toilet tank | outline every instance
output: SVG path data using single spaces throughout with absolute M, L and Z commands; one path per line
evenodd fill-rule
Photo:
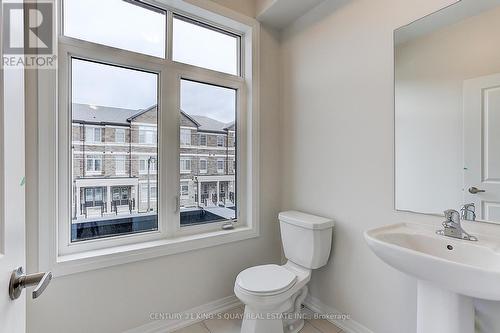
M 285 257 L 294 263 L 306 268 L 315 269 L 324 266 L 327 262 L 330 254 L 334 221 L 327 218 L 312 215 L 296 211 L 288 211 L 279 213 L 280 228 L 282 241 Z

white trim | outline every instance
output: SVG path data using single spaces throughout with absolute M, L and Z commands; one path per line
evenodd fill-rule
M 343 330 L 343 332 L 348 333 L 375 333 L 369 329 L 351 318 L 347 320 L 330 319 L 327 315 L 326 319 Z M 321 302 L 318 298 L 308 295 L 306 299 L 303 304 L 308 308 L 313 311 L 319 314 L 340 314 L 342 313 L 329 306 Z
M 193 235 L 189 235 L 172 239 L 164 239 L 153 241 L 132 244 L 108 248 L 104 248 L 62 256 L 58 256 L 55 262 L 47 263 L 56 278 L 62 276 L 97 269 L 149 259 L 157 257 L 192 251 L 253 238 L 258 236 L 254 231 L 246 227 L 241 227 L 227 231 L 219 230 L 207 233 Z M 148 234 L 155 234 L 158 232 L 146 233 Z
M 187 319 L 156 320 L 152 320 L 145 324 L 135 328 L 124 331 L 123 333 L 170 333 L 184 328 L 204 320 L 203 317 L 225 312 L 234 308 L 241 306 L 242 304 L 235 295 L 231 295 L 196 307 L 182 312 L 183 313 L 201 314 L 197 318 Z
M 61 36 L 59 40 L 64 44 L 59 55 L 60 65 L 58 74 L 54 71 L 38 71 L 37 90 L 28 95 L 37 99 L 39 112 L 35 120 L 38 124 L 38 162 L 34 156 L 31 162 L 38 163 L 38 222 L 38 271 L 51 270 L 57 276 L 70 274 L 224 244 L 260 236 L 259 207 L 259 84 L 260 26 L 257 21 L 217 5 L 197 0 L 159 0 L 149 1 L 174 7 L 175 12 L 187 15 L 195 19 L 242 34 L 242 78 L 193 66 L 172 62 L 169 58 L 161 59 Z M 238 111 L 244 106 L 247 111 L 238 118 L 237 141 L 241 150 L 240 154 L 248 158 L 237 159 L 239 175 L 245 175 L 238 183 L 239 192 L 238 199 L 241 214 L 234 230 L 222 231 L 218 222 L 208 226 L 193 226 L 180 229 L 174 196 L 178 196 L 179 172 L 159 173 L 159 181 L 164 185 L 159 190 L 159 231 L 92 242 L 81 242 L 89 249 L 84 252 L 75 251 L 70 253 L 60 251 L 64 245 L 66 232 L 58 232 L 58 223 L 68 223 L 59 219 L 72 209 L 68 204 L 70 187 L 58 183 L 60 171 L 64 175 L 71 171 L 68 160 L 71 125 L 66 112 L 57 112 L 59 103 L 60 107 L 67 108 L 69 82 L 67 73 L 69 69 L 67 56 L 70 52 L 89 59 L 97 58 L 101 61 L 117 65 L 124 64 L 161 74 L 168 66 L 171 70 L 168 75 L 163 75 L 160 84 L 166 95 L 160 102 L 160 109 L 171 111 L 159 113 L 158 132 L 162 136 L 159 142 L 160 169 L 179 170 L 179 148 L 168 144 L 168 133 L 178 132 L 179 78 L 169 74 L 175 72 L 187 77 L 238 88 Z M 58 123 L 66 124 L 69 133 L 58 132 Z M 58 88 L 58 80 L 63 88 L 61 92 Z M 204 234 L 189 235 L 196 232 Z

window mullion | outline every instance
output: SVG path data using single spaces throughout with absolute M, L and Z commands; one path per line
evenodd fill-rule
M 166 32 L 166 59 L 171 61 L 172 60 L 173 40 L 173 12 L 171 11 L 167 11 L 166 20 L 167 18 L 166 27 L 167 31 Z
M 178 228 L 179 214 L 178 208 L 179 198 L 179 174 L 180 164 L 178 158 L 180 139 L 178 110 L 180 106 L 179 98 L 180 88 L 178 81 L 178 74 L 167 61 L 161 82 L 160 96 L 161 110 L 159 125 L 160 145 L 160 179 L 160 191 L 161 195 L 160 204 L 161 209 L 160 214 L 163 231 L 168 238 L 174 237 Z

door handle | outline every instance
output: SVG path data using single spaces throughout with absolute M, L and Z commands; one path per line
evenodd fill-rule
M 469 193 L 474 194 L 483 193 L 487 191 L 483 190 L 482 190 L 475 187 L 471 187 L 468 189 Z
M 46 272 L 31 274 L 25 274 L 22 267 L 18 267 L 17 269 L 12 272 L 10 281 L 9 286 L 9 295 L 12 300 L 19 298 L 23 289 L 32 286 L 36 286 L 32 293 L 32 298 L 34 299 L 39 297 L 44 291 L 52 279 L 52 272 Z

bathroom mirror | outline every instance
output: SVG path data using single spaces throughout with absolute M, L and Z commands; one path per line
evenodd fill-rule
M 399 210 L 430 214 L 441 214 L 446 209 L 452 208 L 458 210 L 466 205 L 462 215 L 467 219 L 500 223 L 500 0 L 461 0 L 452 5 L 425 17 L 395 31 L 395 207 Z

